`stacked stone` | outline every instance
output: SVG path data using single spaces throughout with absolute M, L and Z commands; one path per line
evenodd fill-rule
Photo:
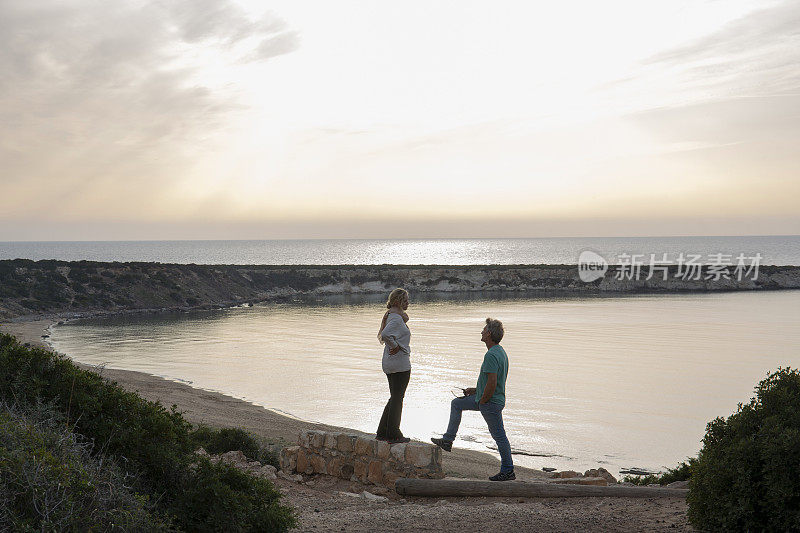
M 284 448 L 281 453 L 281 469 L 288 473 L 315 474 L 325 474 L 349 480 L 393 487 L 395 480 L 401 477 L 440 479 L 444 477 L 441 462 L 441 449 L 432 445 L 417 443 L 391 444 L 371 438 L 352 434 L 317 431 L 301 431 L 298 440 L 298 446 Z

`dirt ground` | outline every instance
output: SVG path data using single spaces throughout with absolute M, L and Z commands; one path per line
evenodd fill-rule
M 299 531 L 459 531 L 489 528 L 494 531 L 692 531 L 686 517 L 687 503 L 680 498 L 445 498 L 402 497 L 387 489 L 320 475 L 305 476 L 302 483 L 279 479 L 276 483 L 287 503 L 295 507 L 299 516 Z M 311 423 L 285 416 L 245 401 L 139 372 L 108 369 L 96 369 L 105 377 L 151 400 L 157 400 L 166 406 L 176 405 L 188 421 L 220 427 L 241 427 L 269 441 L 294 444 L 300 430 L 315 429 L 361 433 L 353 430 Z M 482 479 L 497 472 L 499 461 L 491 455 L 470 450 L 454 450 L 443 455 L 443 467 L 449 476 Z M 22 342 L 49 348 L 42 336 L 55 319 L 1 323 L 0 331 L 13 334 Z M 540 480 L 546 477 L 541 471 L 517 467 L 517 479 L 528 481 Z M 356 495 L 365 491 L 388 498 L 386 502 L 372 502 Z

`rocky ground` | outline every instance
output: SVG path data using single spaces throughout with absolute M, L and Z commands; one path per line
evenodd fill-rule
M 686 504 L 682 499 L 596 498 L 556 498 L 548 499 L 504 498 L 457 498 L 435 499 L 416 497 L 402 498 L 389 490 L 340 480 L 327 476 L 318 476 L 303 483 L 295 483 L 279 479 L 277 483 L 287 501 L 299 511 L 300 531 L 464 531 L 473 530 L 550 532 L 561 531 L 692 531 L 686 518 Z M 387 501 L 372 501 L 362 496 L 363 490 L 385 497 Z

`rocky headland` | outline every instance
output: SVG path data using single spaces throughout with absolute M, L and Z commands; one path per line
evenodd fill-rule
M 531 295 L 549 293 L 584 294 L 645 293 L 697 291 L 800 289 L 800 266 L 760 266 L 757 278 L 715 275 L 706 266 L 690 279 L 679 276 L 677 265 L 671 266 L 665 276 L 659 271 L 650 277 L 646 267 L 634 276 L 612 264 L 605 275 L 591 282 L 585 282 L 580 279 L 577 265 L 350 265 L 336 266 L 314 265 L 199 265 L 191 264 L 75 262 L 48 260 L 37 261 L 18 259 L 0 261 L 0 318 L 52 314 L 186 309 L 230 306 L 295 296 L 351 294 L 383 294 L 399 285 L 415 293 L 502 293 Z

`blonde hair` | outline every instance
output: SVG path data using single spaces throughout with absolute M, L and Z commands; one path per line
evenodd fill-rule
M 502 322 L 496 319 L 488 318 L 486 320 L 486 326 L 490 334 L 491 338 L 494 343 L 500 343 L 504 335 L 504 328 Z
M 390 294 L 387 300 L 386 306 L 388 310 L 389 309 L 395 306 L 399 308 L 401 307 L 400 302 L 404 299 L 402 298 L 408 299 L 408 293 L 405 289 L 401 288 L 395 288 Z

